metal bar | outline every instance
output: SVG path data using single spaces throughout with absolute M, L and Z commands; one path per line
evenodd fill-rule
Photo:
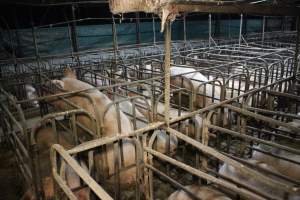
M 242 36 L 243 26 L 243 14 L 241 14 L 240 17 L 240 22 L 239 37 L 239 48 L 241 45 Z
M 112 27 L 113 43 L 114 58 L 115 66 L 117 63 L 117 59 L 118 47 L 117 36 L 117 32 L 115 20 L 114 15 L 112 15 Z
M 126 134 L 119 135 L 112 137 L 102 137 L 101 140 L 97 139 L 89 141 L 88 141 L 73 148 L 69 150 L 68 151 L 69 154 L 76 154 L 80 152 L 87 151 L 96 147 L 111 143 L 115 142 L 115 141 L 123 139 L 128 137 L 139 136 L 144 133 L 148 131 L 153 130 L 162 126 L 163 124 L 164 126 L 164 122 L 156 122 L 154 123 L 150 123 L 147 127 L 140 129 L 134 131 L 134 132 Z
M 185 47 L 186 47 L 187 37 L 187 33 L 186 30 L 187 32 L 186 26 L 187 28 L 186 23 L 186 13 L 183 13 L 183 36 Z
M 56 156 L 57 152 L 65 161 L 67 165 L 68 164 L 74 171 L 88 186 L 97 196 L 98 197 L 104 200 L 113 200 L 113 198 L 108 194 L 107 194 L 103 188 L 99 186 L 97 182 L 91 177 L 89 175 L 84 169 L 82 169 L 80 165 L 65 151 L 63 147 L 57 144 L 54 144 L 51 148 L 51 153 L 50 151 L 51 156 L 52 170 L 53 174 L 57 173 L 57 169 Z
M 153 36 L 153 43 L 155 47 L 156 44 L 156 34 L 155 19 L 154 14 L 152 14 L 152 22 Z
M 230 13 L 234 14 L 239 13 L 259 15 L 276 15 L 295 16 L 299 16 L 300 11 L 298 7 L 294 6 L 294 7 L 289 5 L 285 6 L 275 5 L 276 4 L 263 5 L 244 3 L 227 3 L 229 4 L 223 3 L 220 7 L 219 1 L 215 1 L 210 3 L 199 1 L 182 1 L 175 0 L 172 2 L 170 2 L 160 8 L 162 9 L 173 10 L 179 12 L 188 12 L 217 13 Z
M 76 9 L 74 4 L 72 4 L 71 9 L 72 14 L 72 18 L 73 22 L 72 21 L 70 28 L 71 26 L 71 34 L 72 48 L 73 52 L 78 52 L 78 46 L 77 37 L 76 22 L 76 13 L 75 15 Z
M 164 70 L 165 73 L 164 76 L 165 81 L 164 86 L 165 86 L 164 91 L 165 89 L 164 93 L 165 113 L 165 121 L 167 126 L 169 126 L 170 116 L 170 68 L 171 50 L 171 23 L 168 19 L 165 24 L 165 51 Z
M 262 87 L 258 89 L 254 89 L 239 96 L 231 98 L 231 99 L 226 100 L 219 103 L 210 105 L 206 107 L 189 113 L 176 118 L 170 120 L 170 123 L 175 123 L 194 116 L 194 115 L 203 113 L 213 109 L 218 108 L 218 107 L 223 105 L 234 101 L 240 98 L 253 94 L 268 88 L 275 85 L 292 79 L 294 77 L 288 77 L 283 79 L 268 85 Z
M 209 44 L 209 49 L 211 46 L 211 14 L 209 14 L 209 42 L 208 40 Z
M 298 15 L 297 20 L 297 30 L 296 45 L 295 49 L 294 64 L 294 70 L 293 74 L 296 78 L 299 68 L 299 60 L 298 58 L 299 54 L 299 50 L 300 34 L 300 19 Z
M 140 15 L 138 11 L 137 13 L 135 13 L 136 18 L 135 20 L 136 24 L 135 22 L 136 26 L 136 43 L 138 46 L 139 47 L 140 42 L 141 44 L 141 40 L 140 25 Z

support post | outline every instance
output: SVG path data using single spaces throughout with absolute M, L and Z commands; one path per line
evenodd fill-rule
M 117 54 L 118 48 L 117 37 L 117 33 L 115 19 L 113 15 L 112 16 L 112 28 L 113 42 L 114 58 L 114 62 L 113 64 L 115 69 L 117 62 Z
M 152 15 L 152 21 L 153 35 L 153 39 L 154 47 L 156 44 L 156 33 L 155 22 L 155 18 L 153 13 Z
M 241 46 L 242 34 L 243 26 L 242 28 L 243 24 L 243 14 L 241 14 L 240 17 L 240 25 L 239 38 L 239 48 Z
M 262 47 L 264 45 L 265 33 L 265 28 L 266 18 L 267 17 L 263 16 L 262 27 Z
M 296 45 L 295 49 L 294 64 L 294 71 L 293 75 L 296 77 L 298 72 L 299 58 L 298 60 L 299 50 L 300 32 L 300 19 L 298 16 L 297 18 L 297 34 Z
M 232 15 L 228 14 L 228 34 L 230 40 L 231 38 L 231 16 Z
M 183 16 L 183 33 L 184 45 L 186 46 L 187 39 L 186 26 L 186 13 L 184 13 Z
M 36 29 L 33 25 L 32 28 L 32 32 L 33 40 L 33 44 L 35 49 L 36 63 L 37 61 L 38 72 L 39 76 L 37 77 L 39 78 L 38 83 L 42 84 L 41 83 L 42 80 L 41 75 L 41 67 L 39 59 L 40 59 L 39 57 L 39 53 L 38 46 L 36 38 L 36 31 L 35 31 Z M 41 91 L 37 91 L 39 92 L 39 95 L 41 95 Z
M 168 19 L 167 22 L 165 24 L 165 34 L 164 32 L 165 38 L 165 59 L 164 63 L 165 67 L 165 89 L 164 93 L 165 109 L 165 120 L 167 127 L 169 127 L 170 115 L 169 116 L 170 108 L 170 68 L 171 50 L 171 23 Z
M 209 14 L 209 49 L 211 46 L 211 14 Z
M 243 26 L 242 35 L 244 38 L 244 35 L 247 39 L 247 28 L 248 24 L 247 21 L 248 23 L 247 16 L 246 14 L 243 18 Z
M 134 15 L 136 16 L 136 21 L 135 19 L 136 25 L 136 43 L 138 47 L 141 42 L 140 27 L 140 16 L 138 12 Z
M 76 9 L 74 4 L 73 3 L 71 8 L 72 10 L 72 16 L 71 31 L 71 36 L 72 46 L 73 52 L 78 52 L 78 44 L 77 40 L 76 25 L 76 15 L 75 13 Z

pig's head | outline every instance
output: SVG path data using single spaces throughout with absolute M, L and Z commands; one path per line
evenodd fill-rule
M 69 67 L 67 67 L 64 71 L 64 76 L 68 78 L 72 78 L 77 79 L 76 72 L 77 71 L 73 70 Z
M 173 135 L 169 135 L 163 130 L 157 130 L 153 132 L 157 134 L 156 140 L 154 146 L 155 149 L 159 152 L 165 154 L 168 152 L 167 145 L 168 139 L 170 136 L 170 155 L 173 156 L 177 153 L 176 152 L 178 145 L 178 141 L 177 137 Z

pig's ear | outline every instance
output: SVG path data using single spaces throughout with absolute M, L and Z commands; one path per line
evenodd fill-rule
M 64 76 L 69 78 L 73 78 L 76 79 L 76 71 L 71 69 L 72 68 L 68 67 L 64 70 Z
M 64 82 L 60 80 L 53 80 L 51 81 L 52 87 L 54 85 L 56 87 L 60 89 L 64 89 Z

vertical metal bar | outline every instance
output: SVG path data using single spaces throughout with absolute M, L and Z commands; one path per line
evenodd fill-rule
M 299 49 L 300 33 L 300 19 L 298 16 L 297 19 L 297 34 L 296 45 L 295 49 L 294 64 L 294 70 L 293 74 L 296 78 L 298 70 L 299 66 L 298 67 L 299 63 L 298 57 L 299 55 Z
M 209 14 L 209 49 L 211 46 L 211 14 Z
M 262 29 L 262 47 L 264 44 L 265 34 L 265 30 L 266 18 L 267 17 L 263 16 Z
M 32 27 L 32 32 L 33 40 L 35 51 L 36 60 L 38 69 L 38 81 L 41 85 L 42 80 L 41 76 L 42 70 L 41 72 L 41 67 L 39 59 L 39 52 L 36 38 L 36 34 L 35 30 L 36 30 L 34 26 L 33 25 Z M 38 93 L 38 95 L 41 96 L 41 92 L 39 88 Z M 32 21 L 32 26 L 33 24 L 33 23 Z
M 242 28 L 243 24 L 243 14 L 241 14 L 240 17 L 240 26 L 239 39 L 239 48 L 241 46 L 242 34 L 243 26 Z
M 184 45 L 186 46 L 187 37 L 186 28 L 186 13 L 184 13 L 183 16 L 183 33 Z
M 73 3 L 71 8 L 72 12 L 72 16 L 71 31 L 71 36 L 72 46 L 73 52 L 78 52 L 78 44 L 77 40 L 76 25 L 76 15 L 75 13 L 76 9 L 74 4 Z
M 19 36 L 20 36 L 18 29 L 19 29 L 19 24 L 17 14 L 17 8 L 14 9 L 14 14 L 15 28 L 15 32 L 17 44 L 17 49 L 16 54 L 15 52 L 16 57 L 22 57 L 23 55 L 22 47 L 21 45 L 21 41 Z
M 156 33 L 155 22 L 155 18 L 153 13 L 152 15 L 152 21 L 153 35 L 153 42 L 155 46 L 156 44 Z
M 135 19 L 136 25 L 136 43 L 138 47 L 141 42 L 140 27 L 140 16 L 138 12 L 134 15 L 136 16 L 136 21 Z
M 117 53 L 118 49 L 117 38 L 117 32 L 116 28 L 115 19 L 113 15 L 112 16 L 112 23 L 113 21 L 112 26 L 113 41 L 114 57 L 114 67 L 116 67 L 117 61 Z
M 74 112 L 71 117 L 71 122 L 73 135 L 74 137 L 74 145 L 78 145 L 79 143 L 77 128 L 76 123 L 76 116 Z
M 229 38 L 231 38 L 231 16 L 229 13 L 228 22 L 228 30 Z
M 165 90 L 164 94 L 165 108 L 165 121 L 167 126 L 169 127 L 170 113 L 169 115 L 170 109 L 170 68 L 171 50 L 171 23 L 168 19 L 165 24 L 165 34 L 164 32 L 165 38 L 165 62 L 164 60 L 165 68 Z
M 247 36 L 247 15 L 245 15 L 243 21 L 243 25 L 242 36 L 248 37 Z

